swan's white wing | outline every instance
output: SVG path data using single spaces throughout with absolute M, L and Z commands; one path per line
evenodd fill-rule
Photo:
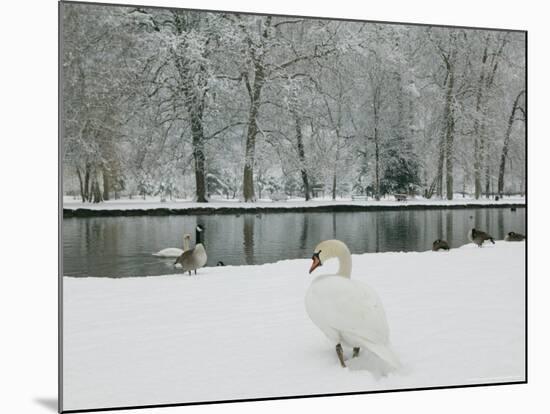
M 327 325 L 337 330 L 374 343 L 387 344 L 389 337 L 389 330 L 383 306 L 375 291 L 365 284 L 338 276 L 322 276 L 312 283 L 312 293 L 322 310 L 324 320 Z
M 153 256 L 163 257 L 170 258 L 176 258 L 180 256 L 183 252 L 183 250 L 178 248 L 167 248 L 153 254 Z

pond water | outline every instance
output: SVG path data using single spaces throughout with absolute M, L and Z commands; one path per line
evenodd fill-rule
M 453 248 L 468 243 L 467 232 L 473 227 L 487 231 L 497 239 L 502 239 L 510 231 L 525 233 L 525 208 L 518 207 L 516 211 L 506 208 L 490 208 L 423 210 L 395 210 L 360 212 L 274 213 L 229 215 L 108 217 L 70 218 L 63 219 L 63 275 L 79 277 L 92 276 L 120 277 L 160 275 L 182 272 L 172 266 L 175 259 L 161 259 L 151 254 L 167 247 L 182 247 L 183 233 L 191 233 L 194 246 L 196 224 L 201 223 L 205 228 L 205 243 L 208 254 L 208 266 L 215 266 L 218 261 L 222 261 L 227 265 L 247 265 L 268 263 L 286 259 L 309 258 L 318 242 L 327 239 L 336 238 L 345 242 L 353 253 L 400 251 L 423 251 L 431 249 L 432 242 L 438 238 L 447 239 Z

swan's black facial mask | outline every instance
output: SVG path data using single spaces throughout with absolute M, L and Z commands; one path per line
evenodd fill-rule
M 309 271 L 310 275 L 317 267 L 322 266 L 321 259 L 320 261 L 320 257 L 321 249 L 319 252 L 315 252 L 312 256 L 313 263 L 312 264 Z

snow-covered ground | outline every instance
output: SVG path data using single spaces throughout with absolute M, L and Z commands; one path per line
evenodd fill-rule
M 393 347 L 405 365 L 401 370 L 381 379 L 364 370 L 340 367 L 333 347 L 307 317 L 302 299 L 312 276 L 308 275 L 310 259 L 291 260 L 257 266 L 202 268 L 197 276 L 179 275 L 115 279 L 103 278 L 64 278 L 64 410 L 75 409 L 347 392 L 452 385 L 524 381 L 525 323 L 525 243 L 498 242 L 481 248 L 468 245 L 447 252 L 354 254 L 352 277 L 367 282 L 379 293 L 387 312 Z M 336 263 L 329 262 L 315 273 L 329 273 L 336 270 Z
M 484 198 L 477 200 L 470 197 L 463 197 L 457 194 L 453 200 L 431 199 L 426 199 L 422 197 L 412 198 L 406 201 L 397 201 L 392 197 L 378 201 L 372 199 L 366 200 L 354 200 L 350 198 L 328 199 L 315 199 L 307 202 L 303 199 L 290 199 L 286 201 L 273 201 L 264 199 L 251 203 L 245 203 L 235 199 L 211 199 L 209 203 L 199 203 L 188 200 L 176 200 L 163 202 L 157 197 L 151 197 L 144 200 L 140 198 L 112 200 L 101 203 L 83 203 L 74 197 L 64 196 L 63 209 L 115 210 L 156 209 L 207 209 L 230 208 L 256 209 L 267 208 L 300 208 L 330 206 L 336 205 L 341 206 L 376 206 L 380 207 L 413 205 L 430 206 L 446 206 L 465 205 L 480 206 L 504 204 L 516 204 L 520 205 L 525 203 L 525 198 L 517 196 L 504 198 L 498 201 Z

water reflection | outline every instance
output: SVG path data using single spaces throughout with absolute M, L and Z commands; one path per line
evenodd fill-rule
M 195 226 L 199 223 L 205 227 L 205 244 L 208 254 L 208 266 L 214 266 L 220 260 L 229 265 L 259 264 L 287 259 L 310 257 L 312 250 L 319 241 L 334 238 L 345 241 L 353 253 L 396 251 L 422 251 L 431 249 L 432 242 L 438 238 L 447 239 L 453 248 L 468 243 L 467 232 L 472 226 L 487 231 L 500 240 L 510 231 L 525 233 L 525 208 L 519 208 L 515 211 L 502 209 L 415 210 L 342 213 L 287 213 L 224 215 L 143 217 L 104 217 L 63 219 L 64 247 L 64 274 L 74 276 L 110 276 L 115 277 L 168 274 L 174 273 L 173 260 L 162 260 L 150 255 L 166 247 L 182 247 L 183 233 L 191 233 L 193 246 L 195 242 Z
M 307 238 L 309 227 L 309 215 L 303 213 L 302 218 L 302 229 L 300 235 L 300 249 L 304 250 L 305 248 L 306 250 L 307 242 Z
M 244 217 L 243 234 L 243 240 L 245 263 L 249 265 L 254 264 L 254 232 L 255 216 L 249 214 Z
M 500 233 L 501 230 L 504 229 L 504 215 L 502 211 L 500 209 L 497 213 L 498 227 L 497 225 L 499 233 L 496 235 L 493 236 L 498 238 L 500 238 L 499 239 L 504 237 L 504 234 Z
M 451 212 L 449 211 L 445 211 L 446 219 L 446 232 L 445 239 L 452 240 L 453 240 L 453 216 Z

